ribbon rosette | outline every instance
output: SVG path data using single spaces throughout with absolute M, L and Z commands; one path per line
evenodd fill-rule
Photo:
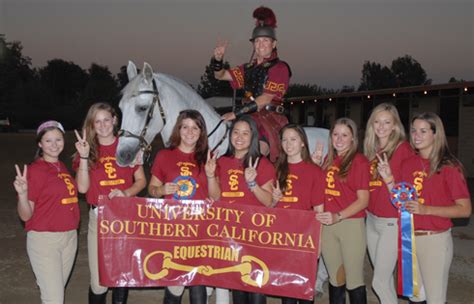
M 414 226 L 413 215 L 407 211 L 405 205 L 407 201 L 414 201 L 418 200 L 415 187 L 408 183 L 402 182 L 396 184 L 391 191 L 391 201 L 394 207 L 398 209 L 399 222 L 398 245 L 398 293 L 404 296 L 410 297 L 418 295 L 419 291 L 419 287 L 417 282 L 416 269 L 416 250 L 414 234 Z
M 190 176 L 179 176 L 172 182 L 177 184 L 179 188 L 177 192 L 174 193 L 173 198 L 177 200 L 190 199 L 193 197 L 196 191 L 196 183 L 195 179 Z

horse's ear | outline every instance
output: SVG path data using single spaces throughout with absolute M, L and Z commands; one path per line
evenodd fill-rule
M 133 79 L 133 78 L 137 76 L 137 69 L 135 65 L 132 61 L 130 61 L 128 62 L 127 71 L 128 79 L 129 81 Z
M 147 63 L 145 61 L 143 68 L 143 74 L 145 78 L 145 80 L 151 83 L 153 79 L 153 70 L 151 66 Z

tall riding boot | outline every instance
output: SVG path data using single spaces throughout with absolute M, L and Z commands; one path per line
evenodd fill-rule
M 127 304 L 128 294 L 129 291 L 127 287 L 118 287 L 112 289 L 112 304 Z
M 92 289 L 89 286 L 89 290 L 88 299 L 89 304 L 105 304 L 106 302 L 106 300 L 107 292 L 106 292 L 102 294 L 97 294 L 93 293 Z
M 407 303 L 411 304 L 427 304 L 427 303 L 426 299 L 425 301 L 415 301 L 417 302 L 409 300 L 410 301 Z
M 190 304 L 206 304 L 207 302 L 207 296 L 206 287 L 204 286 L 198 285 L 200 286 L 190 286 L 189 288 Z
M 293 298 L 288 298 L 284 297 L 282 298 L 281 299 L 281 304 L 297 304 L 297 299 Z
M 351 290 L 348 290 L 350 302 L 352 304 L 367 304 L 367 298 L 366 291 L 366 287 L 363 285 Z
M 165 293 L 164 297 L 163 304 L 179 304 L 181 303 L 181 299 L 182 295 L 178 296 L 174 295 L 170 292 L 168 288 L 165 288 Z
M 249 296 L 250 304 L 266 304 L 266 296 L 265 294 L 257 293 L 250 293 Z
M 244 291 L 238 290 L 232 290 L 232 303 L 247 304 L 249 303 L 249 293 Z
M 347 303 L 345 301 L 346 294 L 345 296 L 345 285 L 340 286 L 338 287 L 334 286 L 329 283 L 329 298 L 330 304 L 343 304 Z

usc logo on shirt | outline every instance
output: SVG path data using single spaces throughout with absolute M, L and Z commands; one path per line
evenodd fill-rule
M 414 179 L 413 181 L 414 187 L 416 190 L 418 198 L 418 202 L 422 204 L 424 204 L 425 199 L 421 197 L 422 193 L 423 187 L 424 178 L 427 177 L 427 173 L 423 171 L 414 171 L 413 174 Z
M 237 191 L 239 190 L 239 183 L 238 178 L 239 180 L 239 175 L 243 175 L 243 171 L 241 170 L 231 169 L 227 171 L 228 177 L 229 175 L 228 183 L 229 187 L 229 191 L 223 191 L 222 194 L 223 197 L 244 197 L 245 193 L 241 191 Z
M 330 166 L 326 174 L 326 179 L 327 187 L 325 191 L 325 194 L 327 194 L 335 196 L 340 196 L 340 192 L 336 190 L 334 190 L 335 186 L 335 180 L 334 176 L 338 171 L 339 173 L 339 168 L 336 166 Z
M 188 162 L 178 162 L 177 165 L 180 169 L 180 176 L 192 176 L 192 172 L 190 168 L 191 167 L 195 167 L 195 164 Z

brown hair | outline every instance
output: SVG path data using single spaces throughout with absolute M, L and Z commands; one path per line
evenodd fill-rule
M 448 166 L 457 167 L 463 172 L 463 167 L 460 161 L 450 152 L 443 124 L 441 120 L 437 114 L 430 112 L 427 112 L 414 116 L 411 121 L 412 125 L 415 120 L 422 120 L 428 123 L 430 127 L 434 134 L 434 139 L 433 148 L 429 156 L 430 166 L 430 176 L 440 171 L 444 165 Z M 414 145 L 413 140 L 413 136 L 410 136 L 410 142 L 414 150 L 418 152 Z
M 116 137 L 118 133 L 117 123 L 118 119 L 116 110 L 109 104 L 103 102 L 99 102 L 92 105 L 89 109 L 84 120 L 82 129 L 86 131 L 87 137 L 87 141 L 90 147 L 89 159 L 88 161 L 89 167 L 95 166 L 99 156 L 99 149 L 98 151 L 100 145 L 98 141 L 96 132 L 94 126 L 96 116 L 99 111 L 106 111 L 110 113 L 113 118 L 116 118 L 116 122 L 114 124 L 114 128 L 113 132 Z M 75 157 L 77 152 L 72 156 Z
M 286 130 L 294 130 L 299 136 L 304 145 L 302 148 L 301 153 L 302 160 L 307 163 L 313 163 L 309 150 L 308 145 L 308 140 L 306 134 L 301 126 L 294 124 L 287 124 L 279 131 L 280 143 L 283 139 L 283 135 Z M 277 173 L 277 179 L 279 183 L 281 191 L 284 192 L 287 190 L 287 184 L 286 182 L 289 171 L 289 167 L 288 163 L 287 156 L 282 147 L 280 147 L 279 156 L 275 165 Z
M 344 125 L 348 127 L 352 134 L 352 144 L 348 151 L 342 156 L 341 164 L 337 175 L 344 181 L 348 174 L 351 168 L 352 162 L 357 152 L 358 146 L 358 140 L 357 127 L 354 121 L 349 118 L 344 117 L 336 120 L 330 131 L 328 145 L 328 154 L 326 159 L 322 167 L 326 171 L 333 163 L 337 155 L 337 154 L 333 146 L 332 137 L 334 130 L 337 125 Z
M 183 119 L 192 119 L 196 124 L 200 130 L 200 134 L 194 151 L 195 155 L 195 159 L 198 165 L 199 171 L 205 163 L 207 159 L 208 143 L 207 130 L 205 122 L 203 117 L 198 111 L 194 110 L 183 110 L 178 114 L 177 120 L 175 124 L 168 142 L 170 149 L 174 149 L 178 147 L 181 143 L 180 130 L 183 124 Z

